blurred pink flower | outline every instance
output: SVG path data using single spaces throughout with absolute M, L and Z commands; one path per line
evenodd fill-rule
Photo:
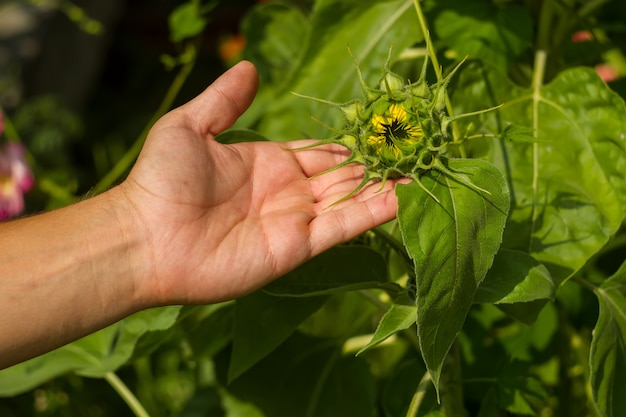
M 604 64 L 599 64 L 594 67 L 598 75 L 606 82 L 612 82 L 618 80 L 620 76 L 619 72 L 615 68 L 615 67 L 608 63 L 602 63 Z
M 0 221 L 23 212 L 24 204 L 23 194 L 31 189 L 34 184 L 34 176 L 25 161 L 24 156 L 24 148 L 21 144 L 12 142 L 0 143 Z M 0 135 L 4 127 L 2 113 L 0 113 Z
M 599 64 L 595 66 L 596 73 L 607 83 L 615 81 L 621 77 L 621 75 L 615 66 L 610 63 L 605 62 Z M 576 32 L 572 34 L 572 42 L 576 43 L 593 41 L 596 39 L 592 32 L 587 30 L 582 30 Z
M 581 31 L 574 32 L 572 35 L 572 40 L 574 43 L 581 42 L 591 41 L 595 39 L 595 38 L 592 32 L 588 30 L 579 30 Z

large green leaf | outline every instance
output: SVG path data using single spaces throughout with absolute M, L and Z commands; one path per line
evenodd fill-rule
M 415 183 L 398 186 L 396 190 L 399 200 L 398 219 L 404 242 L 415 264 L 417 295 L 417 328 L 423 357 L 437 387 L 443 362 L 452 343 L 461 329 L 478 287 L 485 276 L 501 243 L 502 234 L 509 207 L 509 198 L 504 176 L 494 165 L 482 160 L 459 159 L 449 161 L 450 169 L 471 178 L 472 183 L 488 191 L 489 195 L 459 183 L 442 174 L 430 174 L 422 177 L 422 183 L 438 199 L 438 203 Z
M 433 27 L 439 43 L 446 46 L 448 56 L 453 52 L 460 58 L 468 56 L 474 59 L 479 59 L 491 67 L 499 69 L 507 68 L 510 62 L 526 51 L 530 47 L 533 37 L 533 21 L 528 9 L 512 2 L 497 4 L 489 0 L 450 0 L 437 2 L 435 7 L 429 14 L 433 16 Z
M 370 366 L 364 359 L 342 354 L 339 343 L 329 340 L 322 341 L 295 333 L 276 349 L 244 374 L 229 384 L 226 388 L 241 401 L 252 403 L 268 417 L 292 417 L 296 416 L 325 417 L 331 416 L 352 417 L 370 416 L 376 408 L 376 381 L 370 371 Z M 215 362 L 219 379 L 224 381 L 226 372 L 223 368 L 224 358 L 218 357 Z
M 592 339 L 590 358 L 591 382 L 593 397 L 602 416 L 613 417 L 622 415 L 626 407 L 626 355 L 626 262 L 620 269 L 611 277 L 604 282 L 594 291 L 599 301 L 599 315 Z
M 294 332 L 301 323 L 319 309 L 328 299 L 322 295 L 351 290 L 376 287 L 384 284 L 387 278 L 386 265 L 381 255 L 368 247 L 355 245 L 335 247 L 310 260 L 267 286 L 263 290 L 236 301 L 233 351 L 229 374 L 231 380 L 236 378 L 272 351 Z
M 556 291 L 555 285 L 547 268 L 525 252 L 501 248 L 494 260 L 492 267 L 479 287 L 474 299 L 474 303 L 492 303 L 497 304 L 499 308 L 510 316 L 529 325 L 535 322 L 547 302 L 553 299 Z
M 291 296 L 306 296 L 328 294 L 344 291 L 388 286 L 396 289 L 396 285 L 387 282 L 387 267 L 383 255 L 368 247 L 351 245 L 335 247 L 319 255 L 265 287 L 264 291 L 272 295 Z
M 383 67 L 392 46 L 392 58 L 396 58 L 402 50 L 412 45 L 422 37 L 413 8 L 412 0 L 379 1 L 375 0 L 318 0 L 315 5 L 311 18 L 311 28 L 306 44 L 300 45 L 304 53 L 289 77 L 276 84 L 267 84 L 262 87 L 254 103 L 239 124 L 247 127 L 257 121 L 256 130 L 274 140 L 290 140 L 305 137 L 324 137 L 330 135 L 326 128 L 311 120 L 311 116 L 331 125 L 338 125 L 342 119 L 340 112 L 326 105 L 294 96 L 293 92 L 338 102 L 345 102 L 362 97 L 354 62 L 348 50 L 348 46 L 361 66 L 368 83 L 377 83 L 383 72 Z M 289 36 L 279 31 L 274 31 L 266 36 Z M 254 43 L 265 43 L 266 39 L 248 39 Z
M 29 390 L 57 376 L 70 372 L 75 372 L 84 376 L 101 377 L 125 364 L 132 356 L 135 345 L 142 336 L 153 331 L 161 331 L 169 328 L 175 324 L 180 310 L 180 306 L 173 306 L 147 310 L 140 312 L 102 330 L 48 353 L 12 367 L 0 371 L 0 396 L 12 396 Z
M 311 26 L 310 22 L 303 13 L 300 8 L 285 2 L 274 2 L 261 4 L 254 8 L 246 15 L 241 24 L 241 30 L 247 41 L 243 54 L 245 58 L 256 64 L 262 82 L 281 84 L 287 80 L 304 52 L 303 48 L 307 41 Z
M 170 40 L 173 42 L 179 42 L 185 39 L 199 35 L 204 29 L 207 23 L 207 19 L 203 15 L 203 11 L 200 6 L 200 2 L 190 1 L 179 6 L 170 14 L 169 18 Z
M 270 353 L 294 332 L 300 323 L 320 308 L 326 300 L 327 296 L 321 296 L 302 298 L 280 297 L 270 295 L 262 291 L 258 291 L 236 301 L 235 307 L 233 343 L 233 350 L 228 375 L 230 381 L 234 380 L 251 367 Z
M 528 253 L 547 267 L 557 286 L 582 267 L 589 258 L 598 252 L 617 230 L 624 219 L 626 204 L 626 143 L 626 111 L 623 100 L 609 89 L 592 69 L 573 69 L 560 74 L 550 83 L 533 92 L 515 86 L 494 71 L 486 79 L 481 71 L 468 71 L 454 100 L 474 109 L 498 103 L 505 103 L 504 107 L 484 120 L 483 129 L 490 132 L 502 131 L 508 123 L 533 128 L 537 141 L 531 144 L 488 141 L 476 144 L 474 156 L 481 156 L 494 162 L 507 176 L 511 193 L 511 214 L 505 231 L 503 247 Z M 485 91 L 491 92 L 491 101 L 485 101 Z

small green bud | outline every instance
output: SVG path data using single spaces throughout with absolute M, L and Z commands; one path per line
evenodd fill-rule
M 404 89 L 404 79 L 398 75 L 391 72 L 387 72 L 382 78 L 379 84 L 380 90 L 385 91 L 390 98 L 394 99 L 398 99 L 397 94 L 402 94 Z
M 356 123 L 360 119 L 360 115 L 363 109 L 363 104 L 358 100 L 354 100 L 340 106 L 340 108 L 345 117 L 348 124 L 352 125 Z
M 430 89 L 426 82 L 418 82 L 410 85 L 410 92 L 413 96 L 428 100 L 430 99 L 432 94 Z

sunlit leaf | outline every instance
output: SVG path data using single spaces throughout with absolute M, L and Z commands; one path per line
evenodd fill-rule
M 527 9 L 517 4 L 510 2 L 502 4 L 497 4 L 488 0 L 451 0 L 453 1 L 437 2 L 432 12 L 434 29 L 439 39 L 448 50 L 448 54 L 454 53 L 460 58 L 467 56 L 473 59 L 480 59 L 486 64 L 499 70 L 508 67 L 509 63 L 530 47 L 533 35 L 533 21 Z
M 396 300 L 382 317 L 371 341 L 360 350 L 357 355 L 387 339 L 389 337 L 398 332 L 409 328 L 416 323 L 417 315 L 417 310 L 414 302 L 411 302 L 403 295 L 400 300 Z
M 306 40 L 300 47 L 303 51 L 297 66 L 290 72 L 290 76 L 278 85 L 262 87 L 253 105 L 239 122 L 240 126 L 248 126 L 256 121 L 255 129 L 273 140 L 288 140 L 306 137 L 326 137 L 331 133 L 323 126 L 311 120 L 311 115 L 329 125 L 342 123 L 342 115 L 328 106 L 294 96 L 291 91 L 336 102 L 346 102 L 362 96 L 353 59 L 348 50 L 348 46 L 357 61 L 364 69 L 364 78 L 372 85 L 378 82 L 389 53 L 389 48 L 393 47 L 392 58 L 396 59 L 403 49 L 411 46 L 420 39 L 421 35 L 411 0 L 395 0 L 381 2 L 377 0 L 318 0 L 310 18 L 311 28 Z M 265 39 L 249 39 L 250 42 L 267 43 Z M 277 39 L 273 42 L 289 42 Z
M 253 62 L 257 66 L 262 83 L 275 83 L 280 85 L 286 81 L 304 53 L 304 48 L 311 29 L 311 23 L 303 13 L 300 7 L 284 2 L 272 2 L 259 5 L 254 8 L 246 15 L 241 24 L 242 34 L 247 40 L 243 54 L 244 58 Z
M 481 128 L 495 132 L 508 123 L 533 127 L 538 143 L 527 144 L 486 141 L 474 148 L 476 154 L 495 163 L 506 174 L 511 192 L 511 210 L 504 236 L 504 247 L 528 253 L 547 267 L 557 286 L 583 266 L 591 256 L 597 253 L 616 232 L 623 221 L 626 207 L 626 110 L 623 100 L 608 88 L 592 69 L 574 69 L 559 74 L 553 81 L 537 90 L 537 94 L 515 86 L 495 73 L 490 73 L 487 78 L 470 71 L 458 93 L 458 100 L 473 107 L 495 102 L 505 103 L 503 107 L 489 116 Z M 480 96 L 476 93 L 486 89 L 492 92 L 493 97 Z
M 199 35 L 204 29 L 207 23 L 207 19 L 202 14 L 199 2 L 194 1 L 190 1 L 179 6 L 170 14 L 169 19 L 170 38 L 173 42 L 177 42 Z
M 475 303 L 489 303 L 502 304 L 525 303 L 537 300 L 547 300 L 552 299 L 555 293 L 555 286 L 546 267 L 527 254 L 519 251 L 501 249 L 496 256 L 492 267 L 479 287 L 474 299 Z

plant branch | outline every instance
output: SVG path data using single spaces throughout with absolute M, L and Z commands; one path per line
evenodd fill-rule
M 533 94 L 533 129 L 535 141 L 533 144 L 533 172 L 532 179 L 533 201 L 531 221 L 532 221 L 534 231 L 534 224 L 537 220 L 538 216 L 538 201 L 539 161 L 539 145 L 538 141 L 539 121 L 539 106 L 541 98 L 541 88 L 543 84 L 547 54 L 545 50 L 541 49 L 536 51 L 535 58 L 532 86 Z
M 596 293 L 599 288 L 599 287 L 585 279 L 577 275 L 575 275 L 570 279 L 574 282 L 578 284 L 582 287 L 594 293 Z
M 112 186 L 130 167 L 136 159 L 142 148 L 149 131 L 156 121 L 170 109 L 175 99 L 194 66 L 197 55 L 197 46 L 193 43 L 189 43 L 183 54 L 185 61 L 169 88 L 159 106 L 131 147 L 127 151 L 118 161 L 108 173 L 101 179 L 91 191 L 90 194 L 99 194 Z
M 416 417 L 418 414 L 419 408 L 424 398 L 428 388 L 431 386 L 431 381 L 430 374 L 427 370 L 424 375 L 420 381 L 416 390 L 413 396 L 407 412 L 406 417 Z
M 533 71 L 532 84 L 533 106 L 532 110 L 534 138 L 538 139 L 537 135 L 539 131 L 539 106 L 541 98 L 541 90 L 544 81 L 548 54 L 548 50 L 550 43 L 550 35 L 553 16 L 552 0 L 547 0 L 543 2 L 539 21 L 539 31 L 537 37 L 537 45 L 535 55 Z M 533 164 L 532 187 L 533 193 L 532 214 L 531 219 L 533 227 L 539 216 L 538 200 L 539 162 L 539 144 L 536 140 L 533 144 Z
M 104 376 L 104 378 L 122 398 L 137 417 L 151 417 L 136 397 L 118 376 L 113 372 L 107 372 Z

